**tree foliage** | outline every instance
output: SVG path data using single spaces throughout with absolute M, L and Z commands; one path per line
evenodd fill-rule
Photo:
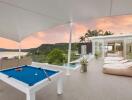
M 113 33 L 109 31 L 105 31 L 104 33 L 104 31 L 100 29 L 101 30 L 89 30 L 85 33 L 84 34 L 84 35 L 80 37 L 80 42 L 83 42 L 81 43 L 89 41 L 89 37 L 98 36 L 104 36 L 109 35 L 113 35 Z
M 61 65 L 64 64 L 64 63 L 66 59 L 63 51 L 58 49 L 53 49 L 47 56 L 48 63 L 57 65 Z
M 36 62 L 44 63 L 48 63 L 48 54 L 52 52 L 51 51 L 55 49 L 59 49 L 59 50 L 63 51 L 63 53 L 66 59 L 65 62 L 66 60 L 65 64 L 67 62 L 68 52 L 68 43 L 58 43 L 54 44 L 42 44 L 40 47 L 28 50 L 25 52 L 30 52 L 28 53 L 31 58 L 32 56 L 33 61 Z M 72 57 L 71 55 L 71 61 L 76 59 L 80 57 L 74 53 L 78 51 L 78 43 L 72 43 L 72 49 L 71 47 L 72 51 L 71 53 Z

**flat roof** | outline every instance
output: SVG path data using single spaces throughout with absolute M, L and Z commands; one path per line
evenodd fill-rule
M 100 40 L 105 39 L 132 39 L 132 34 L 121 34 L 117 35 L 111 35 L 103 36 L 99 36 L 89 37 L 90 40 L 98 40 L 102 39 Z

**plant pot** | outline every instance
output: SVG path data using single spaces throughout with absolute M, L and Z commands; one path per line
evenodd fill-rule
M 81 67 L 80 71 L 83 73 L 83 72 L 87 72 L 87 64 L 83 65 L 81 65 Z
M 98 56 L 95 56 L 96 59 L 98 59 Z

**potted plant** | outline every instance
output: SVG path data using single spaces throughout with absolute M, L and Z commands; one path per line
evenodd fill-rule
M 98 59 L 99 55 L 99 54 L 96 50 L 95 54 L 95 58 Z
M 87 72 L 87 70 L 88 62 L 86 58 L 84 58 L 80 61 L 81 67 L 80 71 L 83 72 Z

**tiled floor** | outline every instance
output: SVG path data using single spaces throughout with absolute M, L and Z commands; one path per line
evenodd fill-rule
M 36 100 L 132 100 L 132 78 L 130 77 L 116 76 L 110 75 L 106 75 L 102 73 L 102 66 L 103 62 L 102 59 L 98 59 L 100 60 L 92 60 L 89 64 L 87 73 L 80 73 L 79 69 L 73 72 L 72 73 L 70 77 L 66 77 L 64 80 L 64 91 L 63 95 L 57 95 L 56 90 L 56 82 L 55 82 L 52 84 L 51 84 L 37 92 L 36 96 Z M 25 94 L 24 94 L 16 89 L 0 81 L 0 100 L 26 100 Z

